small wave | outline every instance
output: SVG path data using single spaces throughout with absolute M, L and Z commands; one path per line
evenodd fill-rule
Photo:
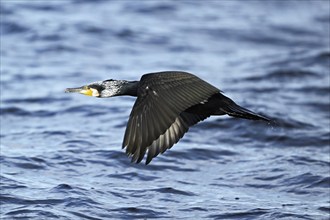
M 292 187 L 288 190 L 291 192 L 293 192 L 299 194 L 307 194 L 310 192 L 303 189 L 307 186 L 306 185 L 311 187 L 313 185 L 316 183 L 322 183 L 322 181 L 326 181 L 324 183 L 330 179 L 326 178 L 325 179 L 321 176 L 317 175 L 314 175 L 308 172 L 299 175 L 293 176 L 295 177 L 286 178 L 281 181 L 281 184 Z M 299 186 L 303 186 L 303 188 L 301 187 L 296 187 Z
M 328 215 L 330 212 L 330 206 L 326 207 L 324 206 L 319 207 L 318 209 L 327 213 Z
M 6 34 L 21 34 L 29 31 L 30 29 L 21 24 L 19 24 L 13 21 L 3 21 L 0 23 L 1 29 L 1 33 L 5 35 Z
M 65 207 L 71 207 L 69 208 L 79 207 L 77 208 L 84 207 L 93 207 L 93 205 L 99 205 L 101 204 L 92 199 L 88 197 L 82 196 L 78 197 L 80 198 L 72 197 L 68 197 L 63 200 L 60 201 L 64 203 Z
M 90 215 L 92 214 L 87 214 L 87 212 L 82 212 L 84 213 L 80 212 L 72 211 L 68 211 L 68 212 L 77 217 L 80 219 L 96 220 L 102 220 L 102 218 L 94 217 Z
M 194 53 L 198 53 L 202 52 L 202 49 L 195 46 L 187 45 L 171 45 L 173 46 L 169 46 L 168 49 L 170 52 L 177 53 L 189 52 Z
M 304 28 L 297 26 L 295 27 L 291 25 L 292 26 L 278 25 L 270 25 L 270 28 L 277 32 L 277 33 L 280 32 L 290 35 L 295 36 L 299 36 L 299 37 L 303 36 L 312 37 L 318 36 L 316 31 L 314 31 L 307 28 L 309 27 L 304 26 Z
M 125 29 L 118 30 L 115 34 L 118 38 L 123 39 L 132 39 L 137 37 L 140 35 L 135 31 L 134 30 L 127 28 L 123 28 Z
M 87 34 L 98 35 L 98 36 L 101 35 L 105 34 L 108 35 L 113 34 L 111 30 L 110 32 L 110 29 L 107 29 L 103 27 L 92 24 L 84 23 L 79 23 L 75 25 L 75 26 L 79 32 Z
M 46 3 L 41 1 L 34 4 L 29 4 L 25 3 L 21 4 L 21 7 L 23 7 L 27 9 L 39 11 L 44 11 L 49 13 L 52 12 L 59 12 L 63 11 L 65 4 L 63 4 L 63 1 L 60 5 L 59 2 L 54 1 L 50 2 L 47 2 L 47 4 L 43 4 Z
M 310 71 L 302 70 L 295 69 L 297 70 L 291 69 L 293 70 L 280 70 L 272 72 L 271 72 L 266 76 L 269 78 L 286 78 L 288 79 L 293 78 L 310 77 L 318 77 L 319 75 L 318 73 Z
M 57 155 L 51 157 L 49 160 L 54 161 L 60 161 L 56 163 L 59 165 L 63 165 L 63 169 L 69 170 L 74 172 L 75 173 L 79 173 L 78 171 L 73 168 L 74 167 L 82 167 L 86 166 L 85 160 L 80 158 L 77 158 L 71 155 L 67 154 L 60 154 L 63 152 L 59 152 L 59 154 L 55 154 Z M 68 152 L 75 154 L 82 152 L 79 150 L 68 150 Z M 72 169 L 67 167 L 72 167 Z
M 51 198 L 45 199 L 34 199 L 24 198 L 20 197 L 17 195 L 14 197 L 10 195 L 4 194 L 6 195 L 0 195 L 1 201 L 7 204 L 11 204 L 26 205 L 36 204 L 43 205 L 41 204 L 48 205 L 55 205 L 63 203 L 64 200 L 62 199 L 49 199 Z
M 177 159 L 179 158 L 174 158 L 169 155 L 167 156 L 158 156 L 158 158 L 157 158 L 159 162 L 155 163 L 155 161 L 150 167 L 149 165 L 147 166 L 143 164 L 131 164 L 132 167 L 134 167 L 139 170 L 145 170 L 161 172 L 160 171 L 166 172 L 164 171 L 169 170 L 179 172 L 187 172 L 185 173 L 191 172 L 195 172 L 199 170 L 192 168 L 188 168 L 184 167 L 184 163 Z M 180 166 L 177 165 L 180 164 Z
M 70 140 L 62 142 L 61 145 L 63 145 L 70 148 L 71 147 L 78 147 L 80 148 L 85 146 L 88 147 L 95 146 L 95 144 L 89 141 L 77 139 L 78 140 Z
M 270 218 L 272 219 L 301 219 L 312 220 L 316 218 L 306 214 L 294 213 L 290 213 L 286 211 L 280 212 L 282 211 L 278 211 L 276 212 L 275 212 L 268 216 L 272 217 Z M 285 207 L 284 205 L 283 207 Z
M 56 115 L 56 112 L 52 112 L 52 111 L 45 110 L 29 111 L 22 108 L 16 107 L 3 107 L 5 108 L 0 108 L 1 115 L 7 115 L 24 116 L 41 117 L 48 117 Z
M 256 94 L 267 93 L 265 94 L 278 93 L 279 89 L 275 87 L 256 87 L 255 86 L 247 88 L 249 92 Z M 233 80 L 233 82 L 235 82 L 238 80 Z
M 318 59 L 329 61 L 330 57 L 330 51 L 326 51 L 318 53 L 315 57 Z
M 95 106 L 89 105 L 77 105 L 79 106 L 75 106 L 67 108 L 63 110 L 63 113 L 75 113 L 84 112 L 88 112 Z
M 302 86 L 304 87 L 296 88 L 291 89 L 291 91 L 296 92 L 308 94 L 313 94 L 325 97 L 329 96 L 329 87 L 327 86 Z
M 64 97 L 59 98 L 51 97 L 35 97 L 33 98 L 14 98 L 3 100 L 4 103 L 9 104 L 21 104 L 19 103 L 26 104 L 31 103 L 48 104 L 53 103 L 62 102 L 70 100 L 70 98 Z
M 16 74 L 13 74 L 12 77 L 11 81 L 13 82 L 16 81 L 29 81 L 29 80 L 33 81 L 40 80 L 40 81 L 44 80 L 48 80 L 54 77 L 49 74 L 50 75 L 45 75 L 33 73 L 29 74 L 19 73 Z
M 329 63 L 330 61 L 330 51 L 321 51 L 317 53 L 312 55 L 305 58 L 303 63 L 307 65 L 305 66 L 311 66 L 313 65 L 318 66 L 322 66 L 326 68 L 325 71 L 328 69 L 329 69 L 330 65 Z
M 132 219 L 135 218 L 141 219 L 162 218 L 166 216 L 167 216 L 168 213 L 164 212 L 155 211 L 151 209 L 149 209 L 138 207 L 125 207 L 121 208 L 111 209 L 110 211 L 113 213 L 112 218 Z
M 84 104 L 86 105 L 79 105 L 67 108 L 62 111 L 62 113 L 85 113 L 89 116 L 101 114 L 114 113 L 118 113 L 122 112 L 122 107 L 111 106 L 107 106 L 98 104 L 97 106 L 95 105 L 90 105 Z
M 306 187 L 311 188 L 313 188 L 318 187 L 316 188 L 320 187 L 322 188 L 329 189 L 330 187 L 330 177 L 327 177 L 323 178 L 312 183 L 308 186 Z
M 325 103 L 321 103 L 321 100 L 316 100 L 308 101 L 300 103 L 300 105 L 312 108 L 316 110 L 321 112 L 325 112 L 328 116 L 329 115 L 330 109 L 330 100 L 327 99 L 330 97 L 330 96 L 324 98 Z
M 245 186 L 259 189 L 272 189 L 277 187 L 277 185 L 273 184 L 245 184 Z
M 162 188 L 152 189 L 152 191 L 159 192 L 159 193 L 174 194 L 179 195 L 190 196 L 194 196 L 197 194 L 191 193 L 193 192 L 178 190 L 171 187 L 166 187 Z
M 232 117 L 228 117 L 225 119 L 221 117 L 220 117 L 213 120 L 207 120 L 200 123 L 195 127 L 192 128 L 192 130 L 196 128 L 204 130 L 213 130 L 211 129 L 217 130 L 221 129 L 222 130 L 232 129 L 236 130 L 236 128 L 239 128 L 247 122 L 247 121 L 242 120 L 237 118 Z
M 229 212 L 221 214 L 215 215 L 211 215 L 207 216 L 210 218 L 217 219 L 255 219 L 261 217 L 266 214 L 270 212 L 270 211 L 271 210 L 258 208 L 256 209 L 249 210 L 247 211 Z
M 27 38 L 31 41 L 41 41 L 56 42 L 63 41 L 64 39 L 64 37 L 57 33 L 51 33 L 43 34 L 35 33 L 31 35 Z
M 13 219 L 21 219 L 22 216 L 25 219 L 61 219 L 61 216 L 56 215 L 53 211 L 46 211 L 42 209 L 37 209 L 23 208 L 19 208 L 16 210 L 5 213 L 5 216 L 10 218 L 13 217 Z M 18 217 L 19 216 L 21 217 Z
M 330 161 L 326 161 L 318 159 L 318 160 L 310 158 L 311 157 L 301 156 L 293 156 L 287 161 L 295 165 L 309 165 L 307 166 L 316 165 L 322 167 L 330 167 Z
M 107 177 L 112 178 L 120 179 L 133 180 L 150 181 L 152 181 L 157 179 L 160 178 L 155 176 L 145 175 L 140 173 L 134 172 L 128 172 L 126 173 L 119 173 L 107 175 Z
M 56 191 L 54 192 L 61 191 L 66 191 L 71 190 L 74 188 L 68 184 L 60 184 L 58 185 L 51 190 L 52 191 Z
M 321 76 L 318 73 L 310 71 L 295 69 L 284 69 L 282 70 L 278 70 L 270 72 L 268 74 L 257 76 L 252 76 L 244 78 L 243 80 L 250 81 L 271 81 L 269 80 L 276 81 L 284 81 L 293 79 L 306 80 L 305 78 L 317 77 Z
M 176 7 L 175 4 L 169 4 L 160 3 L 156 4 L 146 4 L 142 6 L 143 5 L 135 4 L 130 4 L 127 8 L 127 9 L 140 14 L 153 14 L 158 15 L 163 13 L 168 15 L 172 14 L 176 11 Z
M 2 190 L 11 189 L 15 189 L 15 190 L 23 188 L 27 188 L 27 186 L 23 183 L 19 181 L 6 177 L 2 175 L 0 177 L 0 181 L 2 186 L 1 187 Z M 4 164 L 3 159 L 2 157 L 1 160 L 1 164 Z
M 21 108 L 15 107 L 8 107 L 6 108 L 0 108 L 0 111 L 2 115 L 19 115 L 21 116 L 28 115 L 32 114 L 30 112 Z
M 233 151 L 221 149 L 216 150 L 210 149 L 196 148 L 192 148 L 194 149 L 189 149 L 189 152 L 185 151 L 172 151 L 171 153 L 171 157 L 182 160 L 182 159 L 187 160 L 200 160 L 204 161 L 212 159 L 221 161 L 220 160 L 227 156 L 228 157 L 238 155 L 238 153 Z
M 123 152 L 116 150 L 93 150 L 93 154 L 94 154 L 99 158 L 104 159 L 109 162 L 110 161 L 114 159 L 119 159 L 119 160 L 123 157 L 127 159 L 127 157 Z
M 71 131 L 57 130 L 53 130 L 51 131 L 43 131 L 41 134 L 46 137 L 57 136 L 65 136 L 72 133 Z
M 181 211 L 190 212 L 200 211 L 207 212 L 208 210 L 208 209 L 200 207 L 189 207 L 191 208 L 184 209 L 180 209 Z
M 316 129 L 314 128 L 316 127 L 311 124 L 306 122 L 303 122 L 299 120 L 292 118 L 286 115 L 282 115 L 284 116 L 282 117 L 277 116 L 273 118 L 273 125 L 279 128 L 288 129 Z
M 12 167 L 13 166 L 18 168 L 27 169 L 47 169 L 48 165 L 49 166 L 48 162 L 41 158 L 35 157 L 27 157 L 21 156 L 19 157 L 3 157 L 3 161 L 2 163 Z
M 14 10 L 8 7 L 7 8 L 5 4 L 1 4 L 0 7 L 1 5 L 1 15 L 13 15 L 14 14 Z M 0 23 L 2 26 L 1 22 Z
M 94 105 L 89 105 L 85 104 L 87 105 L 80 105 L 67 108 L 57 112 L 57 114 L 68 114 L 72 115 L 72 113 L 81 113 L 86 117 L 102 116 L 105 115 L 121 113 L 123 112 L 123 107 L 114 106 Z M 126 122 L 128 115 L 122 118 L 124 119 L 123 126 L 126 127 Z M 120 123 L 118 126 L 120 127 Z
M 108 1 L 109 0 L 72 0 L 70 1 L 74 4 L 78 4 L 80 6 L 82 4 L 86 3 L 86 4 L 90 3 L 97 4 L 95 3 L 100 3 Z
M 259 139 L 264 141 L 275 146 L 284 147 L 282 146 L 291 147 L 320 147 L 329 146 L 329 139 L 328 137 L 316 138 L 315 139 L 314 134 L 310 134 L 305 131 L 291 133 L 287 130 L 283 130 L 274 134 L 266 135 L 263 137 L 259 137 Z
M 35 48 L 35 51 L 39 54 L 48 53 L 52 53 L 57 52 L 55 53 L 62 52 L 68 52 L 72 53 L 77 51 L 79 50 L 71 45 L 69 45 L 62 43 L 58 43 L 60 44 L 55 44 L 47 45 L 43 47 L 39 48 Z
M 283 178 L 285 176 L 282 174 L 278 175 L 266 176 L 261 177 L 259 176 L 254 178 L 254 179 L 264 181 L 272 181 Z

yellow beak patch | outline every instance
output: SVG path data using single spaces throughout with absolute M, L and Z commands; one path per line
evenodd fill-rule
M 95 89 L 91 88 L 85 88 L 87 89 L 82 89 L 80 92 L 80 93 L 85 95 L 88 96 L 94 96 L 98 97 L 99 96 L 99 92 Z
M 92 96 L 93 93 L 91 89 L 84 89 L 80 91 L 80 93 L 88 96 Z

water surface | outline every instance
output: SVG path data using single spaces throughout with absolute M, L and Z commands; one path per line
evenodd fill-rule
M 8 219 L 216 219 L 329 219 L 330 157 L 329 141 L 330 131 L 330 85 L 329 1 L 323 1 L 97 1 L 68 0 L 64 1 L 1 1 L 1 219 Z M 270 124 L 226 117 L 212 117 L 192 128 L 178 144 L 164 154 L 154 159 L 150 165 L 132 164 L 120 147 L 134 97 L 118 97 L 110 99 L 99 99 L 63 93 L 65 88 L 111 78 L 115 79 L 138 80 L 144 73 L 164 70 L 181 70 L 191 72 L 215 85 L 242 106 L 271 117 L 277 124 Z

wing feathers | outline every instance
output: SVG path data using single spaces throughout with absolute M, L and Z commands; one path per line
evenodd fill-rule
M 170 148 L 188 131 L 189 127 L 201 120 L 205 119 L 208 115 L 201 116 L 183 112 L 188 108 L 200 103 L 214 94 L 219 92 L 219 90 L 206 82 L 191 74 L 182 72 L 163 72 L 143 75 L 139 84 L 137 95 L 138 96 L 131 113 L 126 130 L 123 143 L 123 148 L 126 148 L 126 152 L 129 156 L 133 154 L 132 161 L 139 163 L 148 149 L 146 163 L 149 163 L 154 157 Z

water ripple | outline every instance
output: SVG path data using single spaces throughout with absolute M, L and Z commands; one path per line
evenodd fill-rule
M 299 80 L 303 80 L 306 78 L 316 78 L 320 76 L 318 73 L 310 71 L 294 69 L 289 70 L 285 69 L 281 70 L 277 70 L 264 75 L 255 76 L 251 76 L 244 79 L 246 80 L 249 81 L 258 81 L 263 80 L 268 81 L 272 80 L 273 81 L 283 81 L 296 79 Z
M 29 111 L 22 108 L 16 107 L 3 107 L 5 108 L 0 108 L 0 111 L 2 115 L 7 115 L 24 116 L 41 117 L 48 117 L 53 116 L 57 113 L 56 112 L 45 110 L 43 110 Z
M 1 196 L 0 194 L 1 201 L 5 202 L 7 204 L 11 204 L 28 205 L 34 204 L 45 205 L 54 205 L 63 203 L 63 199 L 33 199 L 21 198 L 2 194 Z
M 329 66 L 330 56 L 328 35 L 329 4 L 325 1 L 270 1 L 265 4 L 258 1 L 210 1 L 206 4 L 198 1 L 138 1 L 70 0 L 66 1 L 1 1 L 1 84 L 1 156 L 0 183 L 1 219 L 153 219 L 326 219 L 329 215 L 330 178 L 329 171 Z M 149 165 L 132 163 L 120 147 L 128 118 L 133 102 L 131 98 L 96 99 L 65 94 L 63 90 L 68 87 L 108 78 L 136 80 L 144 73 L 178 68 L 190 72 L 230 93 L 226 94 L 239 104 L 274 120 L 270 124 L 227 117 L 212 117 L 193 127 L 174 147 L 158 157 Z
M 253 209 L 248 211 L 242 212 L 229 212 L 221 214 L 215 215 L 211 215 L 207 216 L 210 218 L 217 219 L 255 219 L 259 217 L 261 217 L 266 214 L 269 213 L 269 210 L 267 209 L 256 208 L 258 209 Z
M 21 24 L 15 23 L 17 22 L 9 21 L 1 21 L 1 33 L 6 34 L 21 34 L 29 31 L 29 28 Z
M 147 175 L 140 174 L 136 172 L 129 172 L 127 173 L 123 173 L 113 174 L 107 175 L 107 177 L 112 178 L 122 179 L 131 180 L 135 180 L 148 181 L 152 181 L 156 179 L 158 179 L 158 177 Z
M 14 166 L 18 168 L 19 169 L 36 169 L 34 170 L 46 169 L 48 168 L 50 164 L 48 162 L 41 158 L 35 157 L 30 157 L 21 156 L 17 157 L 1 157 L 2 163 L 2 164 L 6 164 L 9 166 Z
M 193 193 L 192 192 L 179 190 L 169 187 L 165 187 L 167 188 L 161 188 L 153 189 L 152 191 L 163 193 L 170 194 L 174 194 L 188 196 L 193 196 L 197 195 Z

